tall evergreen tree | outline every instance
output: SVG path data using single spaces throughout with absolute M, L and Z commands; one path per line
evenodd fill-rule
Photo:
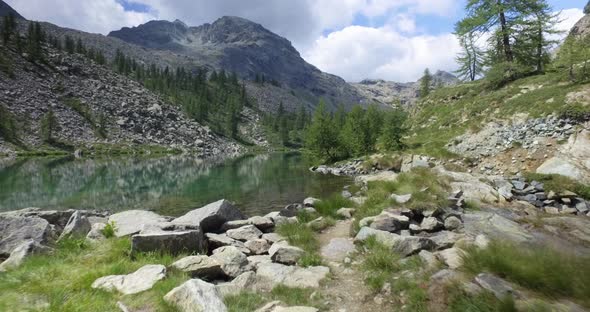
M 56 132 L 60 131 L 60 127 L 56 117 L 51 107 L 50 107 L 48 111 L 44 116 L 41 121 L 41 135 L 44 142 L 51 144 L 55 142 L 55 138 Z
M 419 91 L 420 97 L 424 98 L 425 97 L 429 95 L 431 89 L 433 78 L 431 74 L 429 68 L 425 69 L 424 73 L 421 79 L 420 80 L 420 87 Z
M 15 17 L 13 13 L 10 13 L 4 17 L 2 21 L 2 27 L 1 32 L 4 45 L 5 44 L 7 44 L 10 40 L 13 35 L 16 31 L 16 22 Z M 18 34 L 15 35 L 18 36 Z
M 400 109 L 395 109 L 385 113 L 383 128 L 378 140 L 378 144 L 380 148 L 385 151 L 391 151 L 400 150 L 403 146 L 402 140 L 403 136 L 407 133 L 408 129 L 405 125 L 407 118 L 407 113 Z
M 314 113 L 311 123 L 307 129 L 305 139 L 305 146 L 314 154 L 319 157 L 329 160 L 335 159 L 338 146 L 338 134 L 335 130 L 331 116 L 327 111 L 326 105 L 323 99 L 321 99 Z
M 341 138 L 342 143 L 346 149 L 347 153 L 355 157 L 367 154 L 370 150 L 370 144 L 369 131 L 367 121 L 365 118 L 365 111 L 360 106 L 356 106 L 346 115 L 346 122 L 341 132 Z

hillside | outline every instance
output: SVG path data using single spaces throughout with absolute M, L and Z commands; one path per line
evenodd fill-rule
M 0 58 L 3 64 L 0 75 L 0 106 L 2 113 L 3 132 L 0 141 L 0 153 L 7 153 L 12 151 L 67 150 L 71 152 L 75 149 L 93 150 L 103 148 L 116 150 L 138 145 L 151 146 L 155 149 L 168 149 L 191 150 L 202 156 L 228 155 L 235 154 L 241 149 L 238 145 L 213 133 L 206 127 L 188 118 L 185 113 L 138 83 L 78 54 L 70 54 L 58 51 L 46 45 L 42 47 L 45 56 L 43 61 L 31 61 L 26 53 L 17 53 L 14 45 L 0 46 Z M 43 129 L 43 121 L 48 119 L 50 109 L 54 117 L 52 130 Z
M 367 100 L 386 105 L 399 106 L 406 108 L 410 108 L 415 105 L 419 98 L 419 93 L 420 81 L 403 83 L 397 82 L 393 82 L 382 80 L 366 79 L 358 83 L 351 83 L 352 86 L 357 89 L 359 93 L 363 95 Z M 455 76 L 450 73 L 438 70 L 433 76 L 433 87 L 439 88 L 437 87 L 449 86 L 457 84 L 459 81 Z
M 134 27 L 111 32 L 109 36 L 143 47 L 160 51 L 170 51 L 183 56 L 188 56 L 198 64 L 206 64 L 218 70 L 224 70 L 228 72 L 236 72 L 241 79 L 252 81 L 259 77 L 294 94 L 304 102 L 314 107 L 320 97 L 325 98 L 334 108 L 341 103 L 349 107 L 361 100 L 361 96 L 341 78 L 323 72 L 306 62 L 288 40 L 275 34 L 258 24 L 242 18 L 225 16 L 210 24 L 206 24 L 196 27 L 189 27 L 181 21 L 170 22 L 166 21 L 153 21 Z M 298 103 L 286 102 L 286 108 L 294 111 Z

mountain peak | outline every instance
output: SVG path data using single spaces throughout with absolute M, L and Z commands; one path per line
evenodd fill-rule
M 0 1 L 0 17 L 5 16 L 6 16 L 12 13 L 16 18 L 24 19 L 25 18 L 21 15 L 9 5 L 3 1 L 1 0 Z

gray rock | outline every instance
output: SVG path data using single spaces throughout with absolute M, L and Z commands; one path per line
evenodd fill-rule
M 498 299 L 503 300 L 508 296 L 515 296 L 517 299 L 520 295 L 514 290 L 511 284 L 500 278 L 492 274 L 486 273 L 481 273 L 475 277 L 475 282 L 484 289 L 489 291 L 493 293 Z
M 221 264 L 221 268 L 226 275 L 230 277 L 234 278 L 247 271 L 251 269 L 248 265 L 249 264 L 246 255 L 237 248 L 232 246 L 225 246 L 214 250 L 213 254 L 210 258 Z
M 207 280 L 213 280 L 220 277 L 224 276 L 224 273 L 219 262 L 205 255 L 198 255 L 196 256 L 189 256 L 181 259 L 173 263 L 171 266 L 176 269 L 185 272 L 189 273 L 193 278 L 199 278 Z
M 391 198 L 399 204 L 404 204 L 410 201 L 412 197 L 412 194 L 408 194 L 402 195 L 393 194 L 392 193 Z
M 253 225 L 247 225 L 236 229 L 228 230 L 226 233 L 227 236 L 233 239 L 241 241 L 255 240 L 261 237 L 263 233 L 256 227 Z
M 81 214 L 80 211 L 75 211 L 71 216 L 62 233 L 61 234 L 59 239 L 70 237 L 77 237 L 75 238 L 85 237 L 89 233 L 91 229 L 91 225 L 87 217 Z
M 348 256 L 355 251 L 355 246 L 352 239 L 346 238 L 332 238 L 329 243 L 321 247 L 320 252 L 323 258 L 330 261 L 334 261 L 341 262 Z
M 397 215 L 387 212 L 383 212 L 374 219 L 370 226 L 372 228 L 379 230 L 390 232 L 397 232 L 408 228 L 409 224 L 409 218 L 405 216 Z
M 261 263 L 272 263 L 272 259 L 271 259 L 270 255 L 256 255 L 252 256 L 248 256 L 247 258 L 250 264 L 251 264 L 254 266 L 256 266 Z
M 514 180 L 510 182 L 512 183 L 512 184 L 516 190 L 524 190 L 526 186 L 526 183 L 522 181 L 518 180 Z
M 234 221 L 229 221 L 224 223 L 221 227 L 221 231 L 224 232 L 230 230 L 239 228 L 247 225 L 251 225 L 251 222 L 248 220 L 232 220 Z
M 227 308 L 224 303 L 221 295 L 218 289 L 214 285 L 198 279 L 192 279 L 175 288 L 164 296 L 164 300 L 171 305 L 176 307 L 181 312 L 227 312 Z
M 171 223 L 198 226 L 205 232 L 217 232 L 225 222 L 236 220 L 242 220 L 246 218 L 240 211 L 228 201 L 223 199 L 213 203 L 211 203 L 199 209 L 193 210 L 180 217 L 173 220 Z
M 287 245 L 286 243 L 276 243 L 271 246 L 269 250 L 269 254 L 274 262 L 285 264 L 292 265 L 296 264 L 299 259 L 303 256 L 304 252 L 301 248 Z
M 463 215 L 464 228 L 464 232 L 472 237 L 483 234 L 490 238 L 503 240 L 504 239 L 516 242 L 524 242 L 529 241 L 533 238 L 531 234 L 523 228 L 517 223 L 494 213 L 486 212 L 470 212 Z
M 337 215 L 345 219 L 351 219 L 353 216 L 356 210 L 357 209 L 351 208 L 341 208 L 336 211 Z
M 366 241 L 369 237 L 374 236 L 377 241 L 386 246 L 392 248 L 401 240 L 401 236 L 396 234 L 384 231 L 374 229 L 367 227 L 363 227 L 357 234 L 354 240 L 356 242 L 362 242 Z
M 115 236 L 120 237 L 127 236 L 139 233 L 145 225 L 154 225 L 168 221 L 168 219 L 153 212 L 141 210 L 130 210 L 114 214 L 109 216 L 108 223 L 113 223 L 115 226 Z
M 459 229 L 462 225 L 462 220 L 455 216 L 451 216 L 446 218 L 444 223 L 444 227 L 449 230 L 454 230 Z
M 0 272 L 8 271 L 16 268 L 20 266 L 24 262 L 26 258 L 32 254 L 46 252 L 50 250 L 50 248 L 43 246 L 37 245 L 34 240 L 30 239 L 23 242 L 15 248 L 14 248 L 9 257 L 0 264 Z
M 207 242 L 203 234 L 200 230 L 189 230 L 187 231 L 167 232 L 163 231 L 157 232 L 141 233 L 132 236 L 132 253 L 141 252 L 164 252 L 173 254 L 186 253 L 207 253 Z
M 289 218 L 291 217 L 295 217 L 304 209 L 303 205 L 299 204 L 291 204 L 282 209 L 278 214 L 280 216 Z M 273 218 L 276 224 L 278 222 Z
M 280 235 L 276 233 L 267 233 L 262 235 L 262 239 L 264 239 L 272 243 L 276 243 L 280 241 L 284 241 L 286 239 Z
M 253 292 L 257 291 L 257 280 L 256 273 L 251 271 L 243 273 L 234 279 L 230 282 L 217 284 L 215 286 L 219 292 L 222 297 L 237 295 L 241 293 L 246 291 Z
M 104 229 L 106 228 L 106 224 L 102 223 L 94 223 L 96 224 L 92 224 L 91 228 L 86 237 L 87 240 L 91 242 L 95 242 L 100 241 L 106 239 L 106 238 L 103 233 Z
M 251 254 L 258 255 L 264 254 L 268 252 L 271 246 L 271 245 L 267 240 L 263 239 L 257 239 L 253 240 L 250 240 L 245 242 L 245 247 L 249 249 L 251 252 Z
M 434 217 L 428 217 L 423 219 L 420 225 L 420 227 L 423 231 L 432 232 L 438 231 L 442 229 L 444 226 L 442 222 L 436 218 Z
M 288 287 L 301 288 L 320 288 L 320 281 L 326 278 L 330 271 L 327 267 L 320 266 L 303 268 L 295 266 L 288 266 L 277 263 L 261 263 L 257 265 L 257 276 L 260 283 L 260 286 L 266 289 L 271 289 L 278 285 L 284 285 Z
M 242 252 L 247 254 L 251 251 L 246 247 L 244 243 L 231 238 L 224 234 L 206 233 L 205 235 L 208 241 L 208 244 L 211 249 L 216 249 L 220 247 L 227 246 L 232 246 L 238 248 Z
M 441 231 L 429 237 L 434 243 L 435 244 L 435 248 L 436 250 L 440 250 L 449 248 L 453 247 L 456 242 L 461 239 L 464 238 L 464 234 L 458 234 L 453 232 L 445 231 Z
M 425 263 L 428 269 L 433 269 L 439 266 L 439 262 L 436 257 L 433 253 L 426 250 L 423 250 L 418 253 L 418 255 L 424 264 Z
M 311 197 L 307 197 L 309 198 L 304 199 L 303 203 L 304 205 L 304 207 L 315 207 L 317 203 L 321 201 L 321 200 Z
M 435 246 L 434 242 L 430 238 L 411 236 L 399 236 L 399 239 L 397 243 L 394 247 L 393 250 L 401 255 L 405 257 L 413 255 L 417 253 L 422 250 L 434 250 Z
M 444 263 L 451 269 L 456 269 L 462 266 L 463 262 L 462 256 L 464 252 L 460 249 L 456 248 L 450 248 L 437 252 L 438 258 Z
M 273 229 L 275 225 L 272 219 L 267 217 L 254 216 L 254 217 L 249 218 L 248 220 L 251 224 L 255 226 L 262 231 L 265 232 Z
M 274 301 L 265 305 L 259 309 L 254 312 L 316 312 L 320 311 L 317 308 L 301 306 L 284 307 L 280 301 Z
M 510 201 L 513 199 L 512 188 L 512 186 L 508 187 L 509 186 L 504 186 L 497 189 L 500 196 L 502 196 L 505 200 Z
M 93 282 L 94 283 L 90 286 L 95 289 L 102 289 L 108 291 L 113 291 L 115 290 L 123 294 L 127 295 L 139 293 L 150 289 L 154 286 L 156 282 L 162 279 L 166 276 L 166 268 L 162 265 L 146 265 L 135 272 L 127 275 L 115 275 L 102 277 Z
M 22 217 L 0 216 L 0 257 L 9 257 L 13 250 L 25 242 L 31 240 L 37 245 L 43 245 L 53 241 L 53 234 L 54 234 L 50 225 L 47 220 L 37 217 Z

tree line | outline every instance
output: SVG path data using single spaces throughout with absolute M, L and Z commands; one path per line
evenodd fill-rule
M 395 151 L 404 148 L 403 139 L 409 129 L 405 125 L 407 118 L 407 113 L 400 109 L 386 110 L 381 110 L 375 105 L 370 105 L 366 110 L 359 106 L 354 106 L 351 111 L 347 112 L 341 106 L 334 114 L 328 111 L 325 102 L 321 100 L 313 115 L 312 119 L 305 132 L 305 148 L 317 158 L 324 161 L 335 161 L 369 154 L 378 151 Z

